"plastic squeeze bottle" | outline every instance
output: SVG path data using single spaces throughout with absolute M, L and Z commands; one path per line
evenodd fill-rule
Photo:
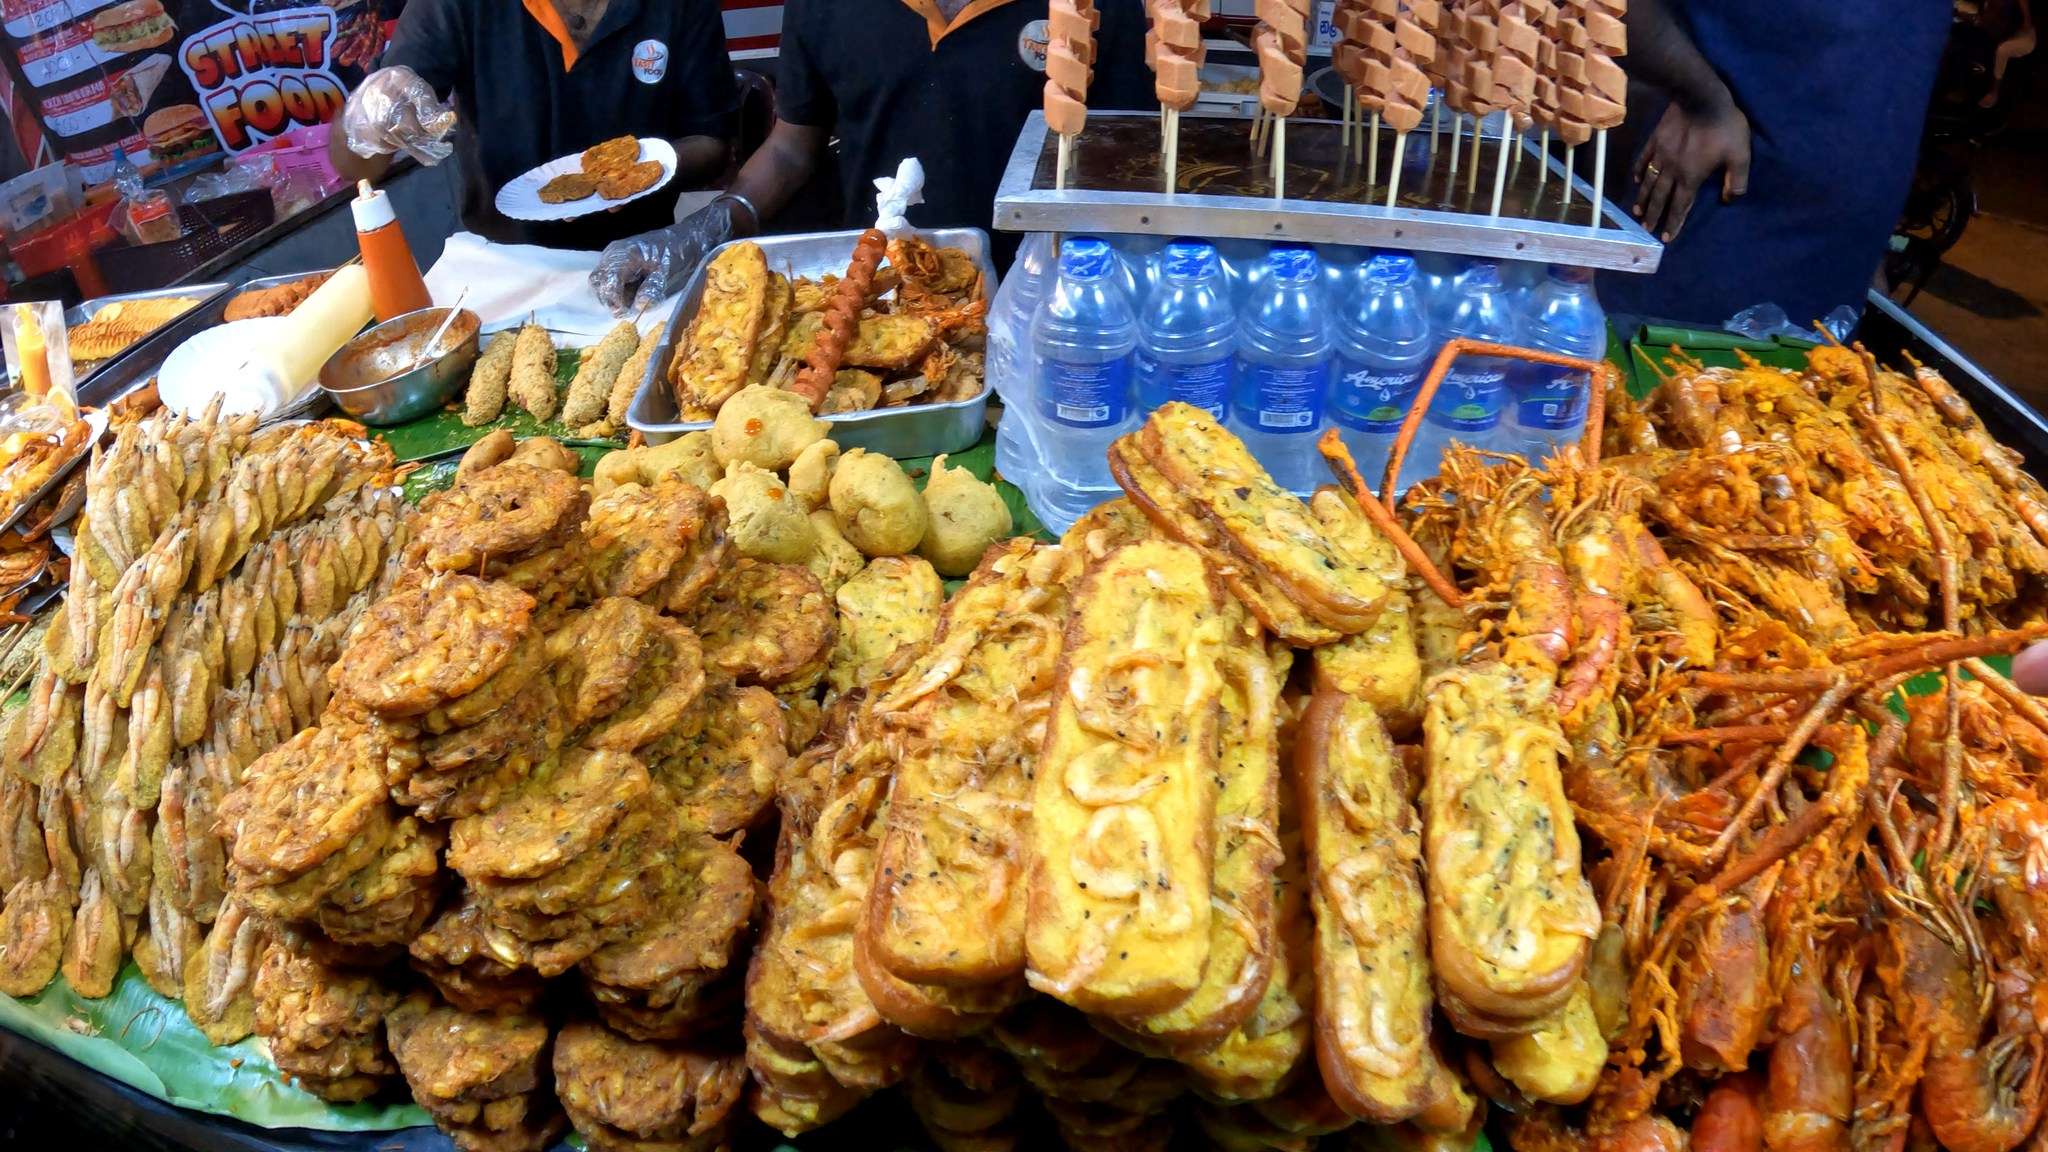
M 369 279 L 371 304 L 378 323 L 431 306 L 430 295 L 386 192 L 373 188 L 366 179 L 358 183 L 359 196 L 351 203 L 364 267 Z

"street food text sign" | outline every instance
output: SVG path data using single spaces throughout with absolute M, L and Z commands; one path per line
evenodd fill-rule
M 334 117 L 346 100 L 347 90 L 331 70 L 330 49 L 337 29 L 334 10 L 322 5 L 233 17 L 185 37 L 178 58 L 224 148 L 237 154 L 298 128 L 325 123 Z

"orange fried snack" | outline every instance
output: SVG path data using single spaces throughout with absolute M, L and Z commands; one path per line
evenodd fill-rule
M 607 172 L 597 181 L 597 191 L 606 200 L 623 200 L 658 185 L 663 175 L 662 165 L 657 161 L 643 161 Z
M 598 190 L 601 182 L 598 178 L 583 172 L 557 175 L 538 190 L 539 199 L 546 204 L 559 204 L 585 199 Z

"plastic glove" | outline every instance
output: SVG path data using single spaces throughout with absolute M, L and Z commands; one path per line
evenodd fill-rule
M 708 252 L 736 236 L 733 214 L 734 200 L 719 198 L 673 226 L 613 242 L 604 251 L 589 278 L 595 295 L 616 316 L 623 317 L 646 309 L 680 290 Z
M 360 157 L 403 154 L 427 165 L 436 165 L 453 153 L 452 135 L 458 122 L 454 109 L 439 99 L 431 85 L 410 68 L 400 66 L 383 69 L 369 75 L 346 102 L 341 123 L 347 145 Z

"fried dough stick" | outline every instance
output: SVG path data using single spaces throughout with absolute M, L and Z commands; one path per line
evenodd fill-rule
M 1032 855 L 1026 945 L 1031 985 L 1087 1012 L 1125 1016 L 1164 1011 L 1188 999 L 1201 984 L 1209 950 L 1211 873 L 1222 655 L 1230 625 L 1220 584 L 1198 552 L 1178 543 L 1150 540 L 1118 548 L 1092 564 L 1082 583 L 1062 658 L 1062 689 L 1034 781 Z

